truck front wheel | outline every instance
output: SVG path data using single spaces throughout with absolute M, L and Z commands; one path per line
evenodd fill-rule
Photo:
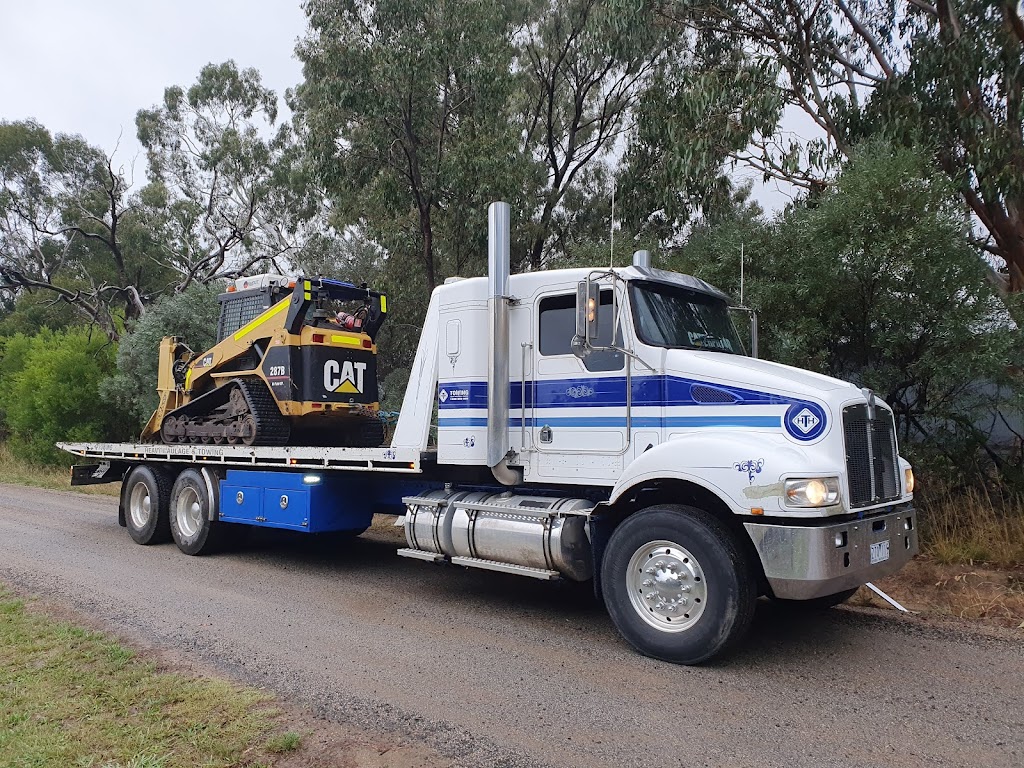
M 602 585 L 607 610 L 620 633 L 637 650 L 652 657 L 680 664 L 698 664 L 726 652 L 745 635 L 752 621 L 757 593 L 749 562 L 731 533 L 718 519 L 701 509 L 680 505 L 659 505 L 636 513 L 617 527 L 610 540 L 602 561 Z
M 174 484 L 171 494 L 170 515 L 170 528 L 175 543 L 183 553 L 190 555 L 208 554 L 216 550 L 220 544 L 222 523 L 211 519 L 211 509 L 216 500 L 211 498 L 207 484 L 201 472 L 190 468 L 181 472 Z

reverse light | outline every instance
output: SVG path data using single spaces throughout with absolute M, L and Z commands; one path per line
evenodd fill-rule
M 904 470 L 904 490 L 905 494 L 911 494 L 914 492 L 915 484 L 915 480 L 912 468 L 906 467 Z
M 832 505 L 838 503 L 840 495 L 838 477 L 822 478 L 793 479 L 785 481 L 785 489 L 786 505 L 793 507 L 807 507 L 812 508 Z

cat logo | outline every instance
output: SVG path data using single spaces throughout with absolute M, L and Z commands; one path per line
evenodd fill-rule
M 363 394 L 364 373 L 367 366 L 366 362 L 360 362 L 328 360 L 324 368 L 324 387 L 329 392 L 337 392 L 353 394 Z

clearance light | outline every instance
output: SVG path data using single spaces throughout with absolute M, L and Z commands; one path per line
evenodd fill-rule
M 312 334 L 312 341 L 315 343 L 322 343 L 326 340 L 324 334 Z
M 786 480 L 785 489 L 786 504 L 791 507 L 813 508 L 833 505 L 839 501 L 839 483 L 837 478 L 814 478 Z
M 904 471 L 904 486 L 905 494 L 909 495 L 914 492 L 915 484 L 915 479 L 913 471 L 909 466 Z
M 303 476 L 302 480 L 303 484 L 310 485 L 315 485 L 321 483 L 322 479 L 321 475 L 308 474 Z

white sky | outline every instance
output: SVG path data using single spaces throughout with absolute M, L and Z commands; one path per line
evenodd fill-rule
M 52 132 L 80 133 L 89 143 L 115 154 L 115 161 L 138 181 L 142 180 L 146 163 L 135 135 L 135 112 L 159 103 L 167 86 L 192 84 L 205 64 L 233 59 L 241 67 L 256 67 L 266 85 L 283 98 L 284 90 L 301 82 L 301 66 L 293 53 L 307 26 L 298 0 L 173 0 L 0 0 L 0 120 L 36 119 Z M 768 211 L 787 204 L 790 194 L 755 180 L 755 197 Z M 742 167 L 735 172 L 738 179 L 757 175 Z
M 293 54 L 295 43 L 305 32 L 305 16 L 297 0 L 271 0 L 261 3 L 243 0 L 0 0 L 0 120 L 36 119 L 52 132 L 80 133 L 88 142 L 109 152 L 120 146 L 115 159 L 127 168 L 137 156 L 136 177 L 139 181 L 146 166 L 135 134 L 135 112 L 161 102 L 165 88 L 172 85 L 191 86 L 204 64 L 234 59 L 240 67 L 257 67 L 265 85 L 282 97 L 285 89 L 301 81 L 301 66 Z

